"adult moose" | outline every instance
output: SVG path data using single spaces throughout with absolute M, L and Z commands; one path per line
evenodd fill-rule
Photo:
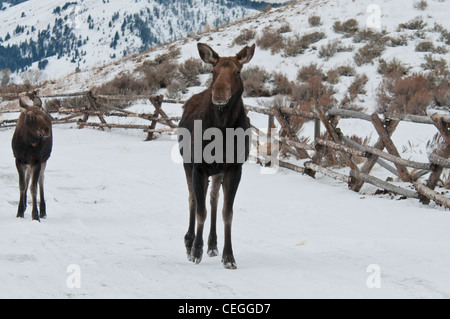
M 234 200 L 241 178 L 243 164 L 248 159 L 250 144 L 250 137 L 247 133 L 244 138 L 244 149 L 239 149 L 240 142 L 229 144 L 230 140 L 226 133 L 231 129 L 249 132 L 250 122 L 245 110 L 242 98 L 244 88 L 240 73 L 243 65 L 251 61 L 255 51 L 255 45 L 242 49 L 235 57 L 220 57 L 212 48 L 205 44 L 199 42 L 198 49 L 201 58 L 204 62 L 213 66 L 213 80 L 211 86 L 203 92 L 192 97 L 186 102 L 179 128 L 190 133 L 190 149 L 204 151 L 208 143 L 202 138 L 199 141 L 198 136 L 210 129 L 220 130 L 223 139 L 222 148 L 216 151 L 223 151 L 222 160 L 208 161 L 202 157 L 199 161 L 194 155 L 186 156 L 184 148 L 179 149 L 183 156 L 184 166 L 189 192 L 189 205 L 190 215 L 188 232 L 185 236 L 185 244 L 189 260 L 197 264 L 201 263 L 203 251 L 203 229 L 207 214 L 206 205 L 206 196 L 210 176 L 212 181 L 210 197 L 211 209 L 211 228 L 208 243 L 208 256 L 213 257 L 218 255 L 216 227 L 218 199 L 221 185 L 224 193 L 223 217 L 225 230 L 225 240 L 222 259 L 225 269 L 236 269 L 236 264 L 232 249 L 231 232 Z M 196 128 L 200 121 L 201 127 L 200 133 Z M 244 159 L 239 162 L 239 157 Z M 234 143 L 236 138 L 232 137 Z
M 38 221 L 42 218 L 46 218 L 46 207 L 44 195 L 44 171 L 52 150 L 52 119 L 42 107 L 42 101 L 34 92 L 26 95 L 34 102 L 32 106 L 28 105 L 21 97 L 19 103 L 22 110 L 18 120 L 15 132 L 12 139 L 12 148 L 16 163 L 19 179 L 20 199 L 18 209 L 17 218 L 24 218 L 24 214 L 27 204 L 27 190 L 31 178 L 31 185 L 30 189 L 32 197 L 32 219 Z M 37 206 L 37 195 L 38 185 L 39 183 L 40 199 L 39 212 Z

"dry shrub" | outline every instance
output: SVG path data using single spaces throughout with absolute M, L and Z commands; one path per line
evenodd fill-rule
M 293 57 L 303 53 L 310 45 L 315 43 L 325 38 L 326 37 L 325 33 L 321 32 L 314 32 L 312 33 L 306 34 L 302 36 L 297 35 L 293 38 L 289 38 L 285 41 L 283 49 L 285 54 L 285 56 L 289 56 Z
M 317 77 L 321 79 L 321 80 L 325 79 L 325 75 L 322 70 L 323 69 L 319 68 L 317 64 L 314 63 L 308 66 L 303 66 L 298 72 L 297 79 L 304 82 L 308 81 L 309 78 L 313 77 Z
M 298 35 L 293 36 L 295 37 L 290 37 L 286 39 L 283 45 L 283 48 L 284 56 L 289 57 L 294 57 L 304 53 L 305 49 L 301 44 L 301 37 Z
M 313 15 L 308 18 L 309 25 L 312 27 L 316 27 L 322 25 L 321 18 L 320 16 Z
M 442 157 L 447 158 L 449 153 L 450 153 L 450 145 L 447 144 L 445 140 L 440 133 L 438 133 L 429 141 L 428 141 L 426 146 L 428 154 L 433 153 L 437 155 Z M 450 170 L 446 169 L 441 176 L 442 186 L 447 189 L 450 189 Z
M 347 162 L 344 157 L 342 152 L 337 151 L 331 148 L 327 148 L 325 154 L 321 160 L 320 165 L 324 167 L 342 168 L 348 166 Z M 364 146 L 368 145 L 369 139 L 367 138 L 362 138 L 355 135 L 347 136 L 347 137 L 359 144 Z M 352 158 L 356 164 L 360 164 L 367 160 L 363 157 L 353 156 Z M 322 136 L 321 139 L 326 139 L 326 137 Z
M 367 84 L 368 80 L 368 79 L 367 75 L 363 74 L 364 75 L 356 75 L 355 79 L 349 87 L 348 89 L 348 93 L 344 96 L 341 102 L 341 108 L 357 110 L 361 108 L 359 107 L 354 103 L 359 94 L 366 94 L 365 85 Z
M 388 40 L 384 33 L 374 31 L 371 29 L 361 29 L 363 30 L 358 30 L 355 34 L 353 38 L 353 42 L 357 43 L 366 42 L 380 44 L 384 45 Z
M 349 88 L 349 93 L 351 97 L 356 98 L 357 95 L 362 94 L 366 94 L 365 87 L 368 81 L 368 78 L 366 74 L 362 74 L 364 75 L 356 75 L 355 79 Z
M 446 76 L 440 76 L 430 73 L 427 77 L 431 84 L 432 89 L 431 92 L 435 106 L 444 108 L 450 111 L 450 77 Z
M 357 53 L 355 54 L 354 59 L 355 63 L 359 66 L 361 66 L 365 64 L 372 63 L 373 65 L 373 60 L 378 57 L 380 57 L 384 50 L 385 50 L 385 46 L 381 44 L 371 43 L 370 43 L 359 49 Z
M 280 32 L 272 29 L 268 27 L 267 27 L 263 30 L 262 37 L 258 38 L 256 42 L 259 47 L 263 49 L 268 50 L 270 49 L 272 53 L 276 53 L 280 51 L 283 47 L 283 37 L 282 37 Z
M 186 82 L 180 79 L 174 79 L 167 87 L 167 97 L 171 99 L 179 99 L 183 96 L 180 94 L 184 94 L 187 93 L 187 86 Z
M 144 64 L 156 66 L 177 58 L 181 55 L 181 49 L 173 46 L 174 47 L 169 48 L 168 52 L 159 55 L 152 61 L 145 61 Z
M 394 59 L 388 62 L 382 59 L 380 60 L 380 64 L 377 70 L 379 74 L 381 74 L 390 77 L 400 77 L 404 76 L 408 74 L 410 68 L 400 61 L 398 59 L 394 58 Z
M 283 25 L 278 29 L 279 34 L 280 33 L 287 33 L 292 31 L 291 25 L 289 23 L 287 23 Z
M 422 0 L 414 2 L 414 8 L 416 8 L 416 9 L 424 11 L 425 10 L 428 8 L 428 2 L 425 0 Z
M 430 52 L 440 54 L 444 54 L 448 53 L 448 50 L 446 46 L 441 46 L 435 47 L 433 43 L 428 41 L 426 41 L 419 43 L 416 47 L 416 51 L 419 52 Z
M 442 177 L 443 185 L 444 188 L 446 189 L 450 189 L 450 172 L 446 172 L 448 173 L 444 173 Z
M 61 107 L 61 102 L 60 100 L 55 98 L 56 99 L 51 99 L 46 101 L 45 104 L 45 109 L 49 112 L 57 112 Z
M 243 29 L 239 35 L 234 39 L 233 44 L 240 45 L 246 45 L 252 40 L 255 38 L 256 34 L 253 30 L 247 29 Z
M 354 35 L 357 32 L 359 28 L 358 26 L 358 22 L 354 19 L 349 19 L 343 23 L 339 21 L 336 21 L 333 26 L 334 31 L 337 33 L 344 34 L 345 37 L 350 37 Z
M 7 93 L 10 94 L 15 94 L 32 91 L 36 89 L 36 88 L 32 86 L 29 82 L 27 82 L 23 84 L 11 84 L 4 86 L 0 86 L 0 93 L 3 94 Z M 15 99 L 16 99 L 16 97 L 12 98 Z M 6 98 L 5 98 L 6 100 L 8 99 Z
M 199 59 L 197 59 L 192 58 L 187 60 L 179 67 L 179 71 L 183 79 L 186 86 L 198 86 L 201 84 L 199 79 L 198 76 L 203 73 L 204 73 L 204 69 L 203 64 Z
M 319 56 L 320 58 L 324 58 L 327 60 L 335 55 L 336 53 L 341 52 L 351 52 L 355 49 L 354 48 L 353 46 L 346 46 L 342 45 L 341 40 L 337 39 L 336 39 L 329 42 L 319 50 Z
M 420 30 L 424 29 L 427 25 L 423 20 L 423 18 L 421 17 L 417 17 L 412 20 L 408 21 L 410 22 L 400 24 L 398 28 L 399 31 L 403 30 L 401 29 L 416 30 Z
M 314 32 L 303 35 L 300 39 L 300 45 L 304 48 L 306 49 L 307 48 L 312 44 L 313 44 L 321 40 L 326 38 L 326 34 L 323 32 Z
M 270 88 L 267 88 L 266 83 L 270 80 L 270 76 L 267 71 L 257 66 L 253 66 L 255 67 L 250 67 L 243 70 L 241 74 L 242 79 L 244 84 L 244 94 L 248 97 L 264 97 L 271 96 Z
M 450 45 L 450 32 L 444 29 L 444 30 L 441 31 L 441 36 L 440 40 L 446 44 L 446 45 Z
M 431 92 L 432 87 L 430 82 L 423 74 L 413 74 L 412 76 L 397 79 L 389 78 L 384 79 L 380 86 L 377 94 L 377 98 L 380 105 L 380 111 L 385 112 L 402 113 L 418 115 L 426 115 L 427 106 L 429 107 L 433 99 Z
M 340 76 L 337 70 L 333 69 L 332 69 L 328 71 L 326 77 L 326 81 L 330 84 L 334 84 L 332 85 L 339 83 L 340 77 Z
M 289 125 L 297 134 L 301 132 L 303 126 L 307 121 L 307 119 L 303 117 L 297 116 L 291 116 L 287 118 L 287 123 L 288 121 Z M 294 108 L 303 111 L 311 112 L 313 110 L 309 104 L 305 103 L 306 104 L 297 104 Z M 281 133 L 282 137 L 286 137 L 286 133 L 282 134 Z
M 170 85 L 172 81 L 178 77 L 178 64 L 172 60 L 168 60 L 156 66 L 152 65 L 146 65 L 140 70 L 143 72 L 146 83 L 151 93 L 155 93 L 158 89 L 166 88 Z
M 444 76 L 449 74 L 448 66 L 447 62 L 444 58 L 438 59 L 434 59 L 434 58 L 432 54 L 428 54 L 426 55 L 425 56 L 425 63 L 421 64 L 422 68 L 426 69 L 424 70 L 429 70 L 434 72 L 435 74 Z
M 423 41 L 425 42 L 422 42 L 417 45 L 415 50 L 418 52 L 434 52 L 435 50 L 433 43 L 428 41 Z
M 340 76 L 346 76 L 348 77 L 357 75 L 356 74 L 356 69 L 352 66 L 349 63 L 348 65 L 344 65 L 337 67 L 336 71 L 337 71 Z
M 293 86 L 292 82 L 283 74 L 277 72 L 273 74 L 273 82 L 274 86 L 272 92 L 273 95 L 290 95 L 292 94 Z
M 336 39 L 329 42 L 324 46 L 323 45 L 319 51 L 319 56 L 320 58 L 324 58 L 327 60 L 332 57 L 337 53 L 341 42 L 339 39 Z
M 181 81 L 182 77 L 179 71 L 179 66 L 174 59 L 179 56 L 180 50 L 176 48 L 171 48 L 167 53 L 158 55 L 154 60 L 145 61 L 130 74 L 121 74 L 111 81 L 104 84 L 96 89 L 97 94 L 112 95 L 148 95 L 156 93 L 160 88 L 168 88 L 173 81 Z M 192 75 L 188 71 L 189 67 L 192 69 L 196 67 L 186 66 L 184 70 L 187 74 Z
M 67 109 L 81 109 L 85 108 L 90 105 L 89 99 L 85 96 L 81 96 L 79 97 L 75 97 L 64 99 L 60 101 L 56 100 L 51 103 L 54 104 L 49 107 L 52 107 Z M 119 102 L 115 103 L 109 103 L 113 106 L 119 106 L 124 105 L 123 103 Z M 48 108 L 48 104 L 49 100 L 46 104 L 47 110 Z
M 408 45 L 408 38 L 407 36 L 402 34 L 403 35 L 401 35 L 397 37 L 393 37 L 391 36 L 387 37 L 386 45 L 391 47 L 406 46 Z
M 127 74 L 121 74 L 112 80 L 95 89 L 96 94 L 105 95 L 134 95 L 145 94 L 149 92 L 149 88 L 143 79 L 136 79 L 133 75 Z
M 293 87 L 293 92 L 291 96 L 292 100 L 301 104 L 305 107 L 312 111 L 314 107 L 318 105 L 322 107 L 325 111 L 331 108 L 336 104 L 336 100 L 333 96 L 335 92 L 333 87 L 323 82 L 323 78 L 319 76 L 311 76 L 306 82 L 299 84 L 295 84 Z

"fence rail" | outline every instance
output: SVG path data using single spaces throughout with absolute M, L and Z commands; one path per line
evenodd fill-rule
M 442 114 L 435 114 L 431 116 L 423 116 L 400 114 L 369 115 L 361 112 L 339 109 L 331 109 L 326 112 L 319 106 L 312 112 L 300 110 L 293 104 L 289 107 L 260 108 L 246 105 L 247 111 L 268 116 L 268 134 L 253 126 L 256 137 L 256 145 L 259 150 L 259 138 L 267 139 L 277 120 L 281 137 L 271 136 L 271 138 L 277 138 L 282 150 L 295 156 L 299 159 L 309 159 L 300 166 L 280 160 L 279 166 L 313 177 L 318 173 L 348 184 L 350 189 L 359 193 L 363 185 L 368 183 L 386 191 L 410 198 L 418 199 L 426 205 L 431 201 L 450 209 L 450 198 L 435 191 L 445 168 L 450 169 L 450 115 Z M 64 94 L 40 96 L 44 99 L 86 97 L 88 101 L 86 107 L 60 109 L 52 112 L 65 117 L 56 117 L 54 123 L 77 123 L 79 128 L 86 127 L 139 129 L 147 133 L 147 140 L 154 140 L 155 133 L 172 132 L 176 131 L 179 117 L 169 117 L 162 108 L 162 103 L 184 103 L 184 101 L 164 100 L 162 96 L 145 96 L 141 95 L 129 96 L 94 95 L 91 91 Z M 431 125 L 435 127 L 442 137 L 443 143 L 440 155 L 433 153 L 429 155 L 429 162 L 423 163 L 402 158 L 391 138 L 401 121 Z M 379 137 L 374 146 L 362 145 L 344 136 L 338 126 L 342 118 L 362 120 L 371 123 Z M 314 143 L 305 143 L 300 140 L 297 133 L 290 123 L 292 117 L 300 117 L 306 120 L 314 120 Z M 148 100 L 154 108 L 154 113 L 141 114 L 109 105 L 110 102 Z M 347 175 L 321 165 L 321 161 L 329 150 L 340 153 L 350 171 Z M 376 163 L 398 177 L 408 188 L 398 186 L 370 175 Z M 148 125 L 144 124 L 111 124 L 105 120 L 113 117 L 136 118 L 148 121 Z M 255 158 L 259 163 L 267 165 L 270 161 L 270 150 L 265 155 Z M 0 127 L 15 126 L 15 120 L 2 120 Z M 418 181 L 419 177 L 430 174 L 425 184 Z M 5 96 L 10 99 L 18 98 L 24 94 L 11 94 Z M 366 159 L 361 166 L 355 162 L 355 157 Z M 90 117 L 98 118 L 100 123 L 89 122 Z M 322 124 L 326 130 L 325 137 L 320 134 Z M 156 128 L 157 123 L 164 128 Z M 414 174 L 410 169 L 418 170 Z

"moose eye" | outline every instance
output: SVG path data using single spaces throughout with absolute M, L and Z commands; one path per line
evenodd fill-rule
M 235 74 L 236 76 L 240 76 L 241 72 L 239 71 L 238 70 Z

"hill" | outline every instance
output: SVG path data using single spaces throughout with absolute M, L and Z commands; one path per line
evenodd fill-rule
M 29 69 L 42 71 L 40 80 L 58 78 L 76 70 L 87 69 L 132 54 L 144 51 L 159 44 L 169 42 L 186 37 L 187 35 L 235 21 L 255 14 L 264 9 L 269 3 L 244 0 L 195 0 L 179 1 L 171 0 L 133 1 L 124 5 L 124 1 L 114 0 L 84 0 L 63 2 L 54 0 L 46 1 L 31 0 L 25 1 L 9 1 L 0 2 L 0 70 L 8 69 L 17 75 L 15 81 L 20 80 L 21 73 Z

